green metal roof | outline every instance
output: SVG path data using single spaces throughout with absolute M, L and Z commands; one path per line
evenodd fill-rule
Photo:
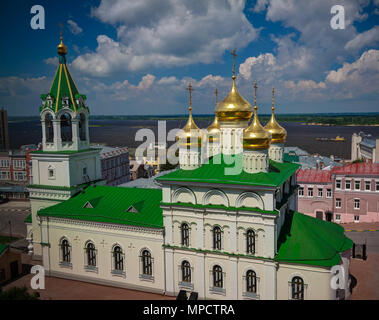
M 299 168 L 298 164 L 285 162 L 281 163 L 270 160 L 270 165 L 268 174 L 263 172 L 251 174 L 241 170 L 241 172 L 237 174 L 227 174 L 226 170 L 227 168 L 231 169 L 238 163 L 242 166 L 242 154 L 233 156 L 217 155 L 210 159 L 209 162 L 194 170 L 187 170 L 179 169 L 157 178 L 156 181 L 169 181 L 192 182 L 223 184 L 254 185 L 255 186 L 270 186 L 275 187 L 279 186 L 295 172 Z
M 50 89 L 48 94 L 42 94 L 40 98 L 44 101 L 40 111 L 46 108 L 48 108 L 56 113 L 63 108 L 62 101 L 62 97 L 67 96 L 69 103 L 69 108 L 75 112 L 76 112 L 81 108 L 86 107 L 83 105 L 81 106 L 76 103 L 75 99 L 81 97 L 83 101 L 86 99 L 86 96 L 80 94 L 72 77 L 67 67 L 65 57 L 60 57 L 59 64 L 55 75 Z M 46 98 L 50 95 L 53 99 L 52 105 L 48 105 Z
M 7 249 L 8 245 L 6 244 L 0 244 L 0 255 Z
M 163 219 L 162 210 L 159 205 L 162 199 L 162 191 L 157 189 L 128 188 L 105 186 L 87 187 L 83 192 L 82 192 L 63 202 L 50 207 L 39 210 L 38 215 L 89 221 L 120 224 L 156 228 L 163 228 Z M 133 206 L 135 210 L 127 211 Z
M 321 220 L 297 212 L 287 213 L 278 241 L 278 252 L 276 259 L 277 261 L 320 266 L 329 267 L 339 264 L 341 259 L 340 253 L 353 247 L 353 241 L 345 236 L 343 227 L 335 223 Z
M 29 214 L 25 220 L 24 219 L 24 223 L 32 223 L 32 214 Z
M 295 154 L 284 153 L 283 156 L 283 160 L 286 162 L 293 162 L 298 163 L 299 161 L 299 156 Z

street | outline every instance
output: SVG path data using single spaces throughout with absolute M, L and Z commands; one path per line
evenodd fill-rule
M 362 244 L 366 243 L 367 247 L 367 254 L 373 253 L 375 254 L 379 254 L 379 231 L 363 231 L 361 232 L 357 231 L 354 231 L 350 232 L 345 232 L 345 235 L 355 242 L 355 244 Z
M 12 201 L 6 203 L 0 204 L 0 235 L 6 236 L 10 236 L 10 231 L 12 232 L 12 236 L 19 237 L 26 237 L 26 226 L 24 221 L 31 211 L 30 206 L 30 201 Z M 9 221 L 11 221 L 11 231 L 10 228 Z

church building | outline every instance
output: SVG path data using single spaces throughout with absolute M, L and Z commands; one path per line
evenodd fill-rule
M 271 120 L 263 127 L 258 116 L 256 82 L 254 107 L 237 90 L 234 62 L 231 91 L 221 102 L 216 102 L 214 122 L 206 129 L 202 130 L 196 124 L 192 115 L 191 85 L 188 123 L 178 135 L 179 157 L 179 168 L 156 178 L 159 189 L 129 188 L 105 186 L 101 174 L 99 150 L 90 147 L 88 124 L 89 112 L 85 95 L 79 93 L 66 64 L 66 47 L 62 40 L 58 46 L 59 66 L 48 94 L 40 95 L 43 101 L 40 111 L 42 127 L 43 149 L 32 153 L 32 167 L 33 181 L 29 188 L 32 212 L 26 220 L 30 253 L 36 259 L 41 259 L 47 275 L 174 296 L 181 290 L 198 293 L 199 299 L 281 299 L 345 299 L 349 297 L 349 271 L 351 240 L 345 237 L 343 228 L 336 224 L 316 219 L 297 212 L 297 188 L 296 173 L 300 165 L 283 161 L 283 150 L 287 132 L 276 120 L 273 95 Z M 331 268 L 340 265 L 343 277 L 337 289 L 331 285 L 334 275 Z

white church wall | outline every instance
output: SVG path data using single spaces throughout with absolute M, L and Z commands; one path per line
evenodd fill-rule
M 136 227 L 120 226 L 116 225 L 74 221 L 50 219 L 48 229 L 47 240 L 51 246 L 48 249 L 48 258 L 44 260 L 45 268 L 50 269 L 53 275 L 104 284 L 112 285 L 134 289 L 155 292 L 164 292 L 164 261 L 162 245 L 163 241 L 163 231 Z M 124 275 L 118 275 L 112 274 L 112 248 L 116 243 L 122 248 L 124 255 Z M 85 244 L 89 239 L 94 243 L 97 250 L 97 271 L 89 270 L 85 269 Z M 143 249 L 148 249 L 152 255 L 153 261 L 153 279 L 148 279 L 140 277 L 142 270 L 142 266 L 140 256 Z M 60 242 L 63 237 L 67 238 L 71 246 L 71 267 L 63 267 L 60 263 Z M 42 223 L 46 226 L 46 222 Z

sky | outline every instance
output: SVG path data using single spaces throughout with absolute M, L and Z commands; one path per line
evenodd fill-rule
M 236 62 L 237 88 L 248 101 L 253 102 L 253 81 L 258 83 L 257 104 L 261 113 L 270 113 L 272 86 L 276 89 L 275 102 L 278 113 L 379 112 L 379 0 L 322 0 L 314 1 L 292 0 L 138 0 L 56 1 L 46 0 L 32 1 L 0 1 L 0 107 L 7 109 L 10 116 L 37 116 L 41 102 L 40 95 L 48 92 L 58 64 L 56 48 L 59 42 L 60 22 L 63 26 L 63 38 L 68 50 L 67 59 L 68 67 L 81 94 L 85 94 L 92 115 L 163 115 L 188 113 L 188 82 L 193 86 L 193 113 L 198 114 L 214 113 L 215 103 L 215 88 L 219 93 L 219 102 L 230 91 L 233 61 L 230 51 L 235 48 L 237 53 Z M 33 16 L 30 11 L 34 4 L 42 5 L 45 11 L 45 29 L 32 30 L 30 22 Z M 336 30 L 331 27 L 331 7 L 336 4 L 344 6 L 345 28 Z

